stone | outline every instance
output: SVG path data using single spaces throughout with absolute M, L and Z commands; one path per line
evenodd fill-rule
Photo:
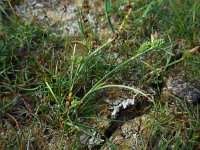
M 142 149 L 142 142 L 144 146 L 147 147 L 148 141 L 149 138 L 147 137 L 151 134 L 148 133 L 149 131 L 148 127 L 145 127 L 145 122 L 152 118 L 149 116 L 151 115 L 145 114 L 141 116 L 140 116 L 128 121 L 125 123 L 113 133 L 109 140 L 111 142 L 106 143 L 105 146 L 102 147 L 101 150 L 105 150 L 109 149 L 113 146 L 114 146 L 118 149 L 124 149 L 137 150 Z
M 192 103 L 199 103 L 200 101 L 200 91 L 199 86 L 194 83 L 189 82 L 185 81 L 183 77 L 179 75 L 175 77 L 174 78 L 170 77 L 169 78 L 166 82 L 166 89 L 172 94 L 187 102 Z

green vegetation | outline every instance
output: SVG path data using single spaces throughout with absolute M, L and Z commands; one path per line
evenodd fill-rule
M 107 113 L 109 113 L 108 106 L 102 99 L 105 95 L 105 90 L 112 88 L 119 88 L 132 91 L 142 96 L 151 101 L 151 111 L 153 111 L 152 122 L 145 122 L 145 128 L 150 128 L 149 143 L 150 148 L 165 149 L 191 149 L 200 148 L 198 144 L 200 141 L 200 126 L 199 105 L 189 105 L 178 98 L 174 97 L 173 102 L 159 96 L 155 97 L 151 97 L 147 91 L 141 90 L 141 86 L 153 86 L 156 92 L 160 93 L 165 78 L 178 73 L 186 74 L 190 81 L 199 81 L 200 55 L 197 50 L 193 56 L 190 50 L 199 45 L 200 35 L 198 31 L 200 27 L 200 4 L 198 0 L 189 0 L 163 1 L 165 0 L 124 1 L 120 0 L 115 3 L 111 4 L 109 0 L 105 0 L 105 16 L 104 20 L 107 25 L 107 29 L 112 30 L 112 36 L 102 38 L 98 40 L 98 32 L 93 32 L 92 28 L 85 28 L 86 24 L 82 19 L 85 14 L 81 11 L 79 14 L 79 22 L 80 36 L 76 36 L 67 35 L 63 37 L 59 32 L 55 34 L 48 28 L 37 22 L 20 19 L 15 12 L 13 5 L 8 2 L 0 4 L 0 100 L 0 134 L 6 131 L 8 135 L 0 136 L 0 149 L 6 149 L 45 148 L 48 142 L 48 138 L 42 139 L 47 129 L 51 130 L 48 136 L 59 136 L 59 148 L 63 148 L 66 142 L 71 144 L 68 149 L 83 149 L 86 145 L 80 143 L 79 137 L 83 134 L 93 137 L 94 130 L 104 136 L 100 126 L 103 122 L 110 121 Z M 123 84 L 128 81 L 134 81 L 134 87 Z M 121 6 L 125 7 L 124 11 L 119 11 Z M 97 45 L 91 44 L 98 41 Z M 100 32 L 108 32 L 102 29 Z M 111 21 L 116 19 L 120 22 Z M 8 9 L 11 10 L 8 14 Z

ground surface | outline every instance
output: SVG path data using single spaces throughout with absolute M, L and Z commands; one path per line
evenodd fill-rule
M 1 25 L 0 44 L 0 126 L 0 149 L 104 149 L 200 149 L 199 121 L 200 81 L 200 54 L 199 46 L 200 36 L 198 32 L 200 3 L 196 0 L 188 1 L 164 1 L 160 0 L 148 1 L 111 1 L 111 8 L 108 1 L 82 1 L 28 0 L 21 1 L 15 0 L 10 4 L 8 0 L 1 4 L 1 14 L 0 21 Z

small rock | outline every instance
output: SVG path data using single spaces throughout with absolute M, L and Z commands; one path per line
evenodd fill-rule
M 102 143 L 103 142 L 104 142 L 103 138 L 102 140 L 100 134 L 96 132 L 94 132 L 93 135 L 94 136 L 90 139 L 89 140 L 88 144 L 91 145 L 97 145 Z
M 168 90 L 174 95 L 190 103 L 199 103 L 200 101 L 200 89 L 193 83 L 189 82 L 185 82 L 182 76 L 178 76 L 173 78 L 171 76 L 166 82 L 167 90 Z
M 84 134 L 79 137 L 81 143 L 83 144 L 87 144 L 90 137 L 88 135 Z
M 124 149 L 122 148 L 133 150 L 138 150 L 142 148 L 141 145 L 144 144 L 144 146 L 147 146 L 149 137 L 147 136 L 151 135 L 149 133 L 149 129 L 145 127 L 145 126 L 144 122 L 152 118 L 150 116 L 145 114 L 145 115 L 140 116 L 128 121 L 115 131 L 110 138 L 109 142 L 103 147 L 102 146 L 101 150 L 106 150 L 112 147 L 113 144 L 114 144 L 117 149 Z M 142 135 L 142 139 L 141 137 Z M 112 144 L 110 144 L 111 142 Z

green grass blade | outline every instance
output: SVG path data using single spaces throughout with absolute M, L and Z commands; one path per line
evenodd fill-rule
M 105 5 L 105 11 L 106 15 L 109 25 L 111 27 L 113 34 L 115 32 L 113 24 L 112 24 L 110 15 L 111 9 L 111 5 L 110 0 L 106 0 L 104 1 Z
M 3 111 L 12 105 L 15 105 L 19 99 L 19 97 L 15 97 L 12 101 L 8 103 L 1 108 L 0 109 L 0 113 L 3 113 Z

